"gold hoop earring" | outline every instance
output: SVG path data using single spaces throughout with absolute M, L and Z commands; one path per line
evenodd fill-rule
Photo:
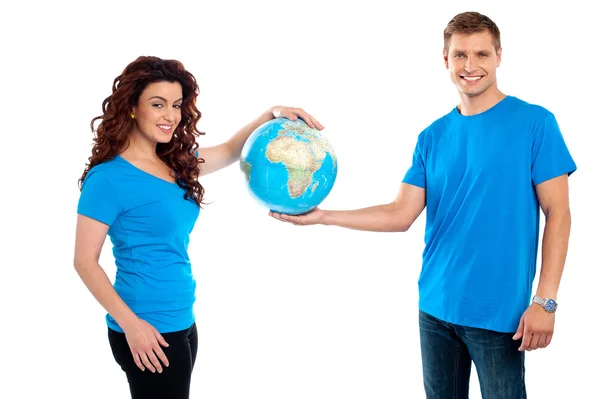
M 133 113 L 131 113 L 131 118 L 134 119 L 135 119 L 135 117 Z

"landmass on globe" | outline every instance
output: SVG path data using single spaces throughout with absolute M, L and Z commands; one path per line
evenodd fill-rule
M 273 163 L 283 163 L 289 174 L 287 186 L 291 198 L 297 198 L 303 195 L 310 185 L 313 191 L 318 187 L 318 182 L 311 186 L 314 174 L 322 165 L 328 152 L 331 156 L 335 167 L 337 167 L 337 158 L 333 149 L 329 142 L 322 137 L 317 129 L 304 124 L 300 124 L 291 121 L 282 123 L 282 129 L 278 132 L 278 136 L 267 145 L 266 158 Z M 252 166 L 249 162 L 243 160 L 239 163 L 249 183 Z

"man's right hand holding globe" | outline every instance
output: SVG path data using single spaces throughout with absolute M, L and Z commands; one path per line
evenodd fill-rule
M 269 215 L 273 217 L 278 220 L 291 223 L 295 225 L 308 225 L 323 224 L 325 212 L 318 207 L 302 215 L 290 215 L 282 214 L 274 212 L 269 212 Z
M 288 215 L 269 211 L 269 215 L 278 220 L 296 225 L 313 225 L 317 224 L 330 225 L 363 231 L 384 232 L 406 232 L 425 207 L 425 189 L 410 184 L 402 183 L 396 199 L 391 203 L 353 210 L 343 210 L 339 211 L 323 210 L 318 207 L 302 215 Z

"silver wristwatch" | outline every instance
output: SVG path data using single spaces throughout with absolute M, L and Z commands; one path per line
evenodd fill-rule
M 555 300 L 551 298 L 543 298 L 536 296 L 534 296 L 532 302 L 541 305 L 547 313 L 552 313 L 556 312 L 557 306 L 557 304 Z

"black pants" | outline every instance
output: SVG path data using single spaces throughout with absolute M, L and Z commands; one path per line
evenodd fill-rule
M 146 368 L 145 371 L 140 370 L 135 363 L 124 333 L 108 329 L 108 337 L 114 358 L 126 375 L 130 388 L 132 399 L 189 399 L 191 376 L 196 359 L 198 340 L 195 322 L 190 328 L 180 331 L 161 334 L 170 346 L 161 348 L 169 361 L 169 367 L 163 367 L 163 373 L 153 373 Z

